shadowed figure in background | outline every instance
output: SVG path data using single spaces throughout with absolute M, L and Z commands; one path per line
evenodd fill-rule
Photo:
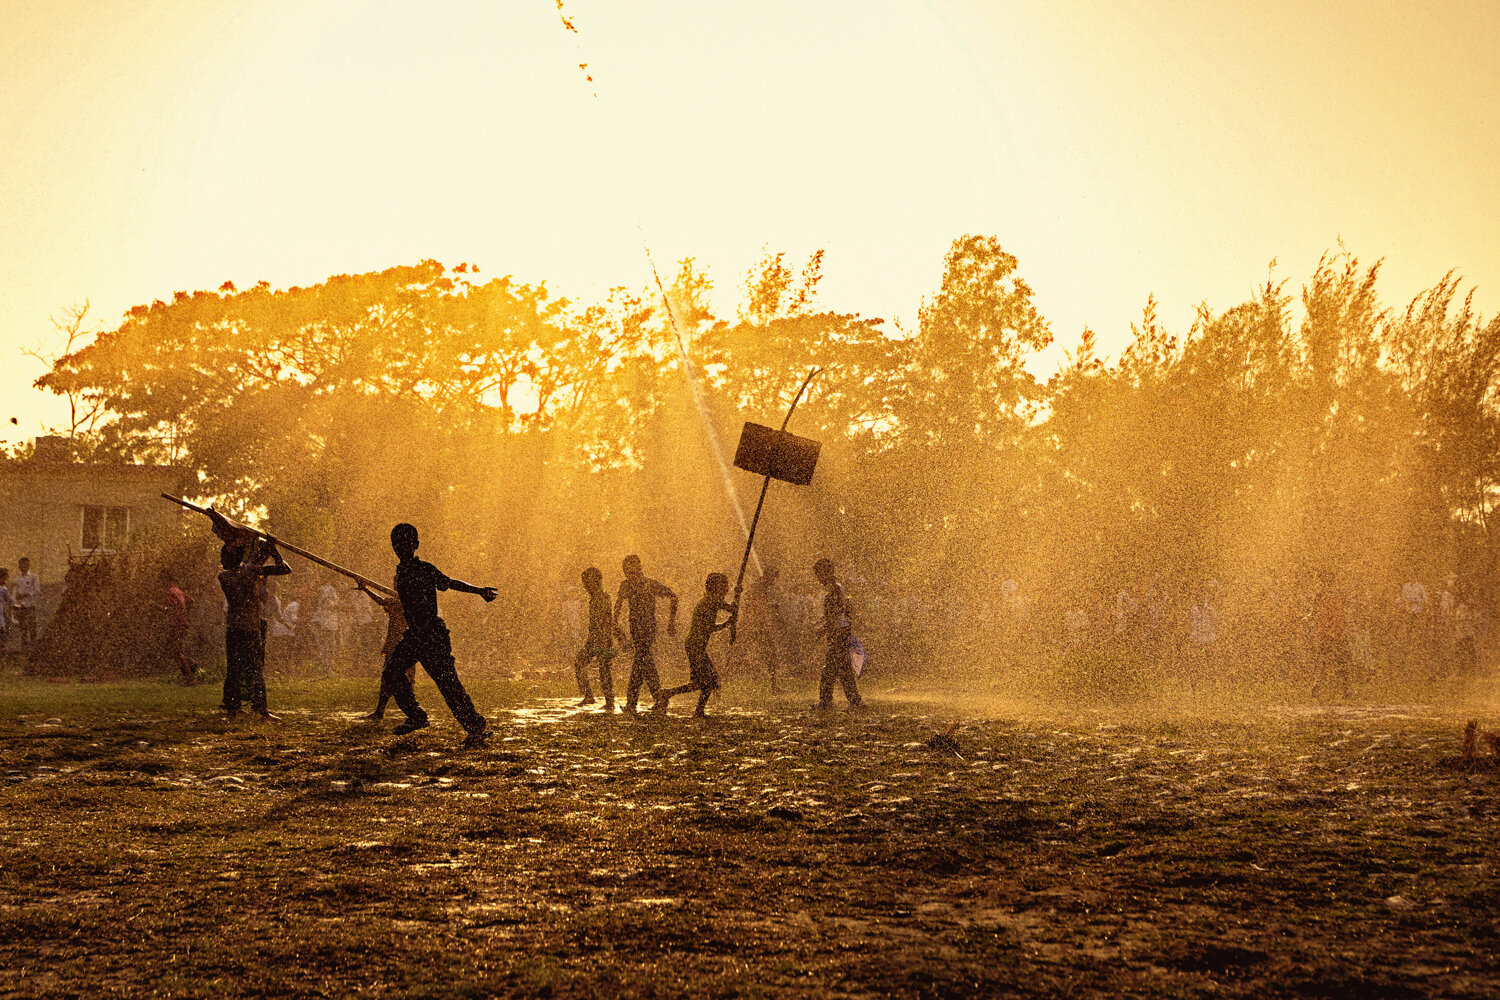
M 823 621 L 817 632 L 827 640 L 824 667 L 820 679 L 819 702 L 813 707 L 818 710 L 830 710 L 833 702 L 833 687 L 836 680 L 841 685 L 851 708 L 864 707 L 850 657 L 850 641 L 852 637 L 849 602 L 842 584 L 837 580 L 834 564 L 828 558 L 818 559 L 813 568 L 814 574 L 825 590 L 823 602 Z
M 194 685 L 198 679 L 198 666 L 187 653 L 190 598 L 175 584 L 172 571 L 164 566 L 160 571 L 159 578 L 163 591 L 166 630 L 164 638 L 164 648 L 165 658 L 179 669 L 184 685 Z
M 780 572 L 775 566 L 767 566 L 760 577 L 745 590 L 741 606 L 744 613 L 738 626 L 746 652 L 751 658 L 764 660 L 769 676 L 771 693 L 775 695 L 784 692 L 778 682 L 778 671 L 785 642 L 786 624 L 780 602 L 781 596 L 776 586 Z
M 477 595 L 488 603 L 495 599 L 498 591 L 492 587 L 479 587 L 446 577 L 435 566 L 416 557 L 419 540 L 417 527 L 403 522 L 391 530 L 391 545 L 400 560 L 394 580 L 406 623 L 405 633 L 385 662 L 382 683 L 408 718 L 392 731 L 399 736 L 428 726 L 428 716 L 418 703 L 407 671 L 420 662 L 437 686 L 454 717 L 467 733 L 464 747 L 478 746 L 488 735 L 486 721 L 475 709 L 456 672 L 449 631 L 438 613 L 436 592 L 449 589 Z
M 377 707 L 366 719 L 377 721 L 382 719 L 387 703 L 394 693 L 386 682 L 384 667 L 397 647 L 406 629 L 406 622 L 399 597 L 385 597 L 368 590 L 361 579 L 357 586 L 359 590 L 381 607 L 387 616 L 387 626 L 385 639 L 380 651 L 383 665 Z M 416 661 L 412 661 L 406 672 L 409 684 L 415 680 Z
M 656 601 L 659 597 L 669 599 L 668 636 L 675 636 L 679 597 L 670 588 L 656 580 L 645 577 L 639 555 L 630 555 L 623 560 L 622 567 L 625 577 L 618 592 L 614 608 L 613 620 L 616 625 L 623 605 L 630 604 L 629 633 L 633 651 L 632 668 L 627 686 L 625 712 L 635 712 L 642 682 L 647 686 L 656 702 L 661 702 L 661 687 L 654 657 L 653 645 L 657 627 Z
M 614 712 L 615 702 L 612 680 L 611 661 L 615 654 L 613 639 L 618 630 L 613 624 L 610 598 L 603 586 L 602 572 L 597 567 L 589 567 L 581 573 L 582 584 L 589 596 L 588 631 L 584 644 L 575 657 L 574 666 L 581 697 L 579 707 L 595 704 L 588 673 L 589 663 L 597 659 L 605 712 Z
M 252 710 L 268 721 L 278 721 L 268 709 L 264 675 L 264 634 L 262 626 L 259 585 L 265 577 L 290 574 L 290 570 L 273 543 L 250 540 L 242 550 L 227 543 L 221 548 L 221 571 L 218 578 L 227 603 L 226 618 L 226 671 L 222 705 L 227 717 L 232 720 L 238 716 L 242 700 L 249 700 Z M 262 565 L 268 557 L 272 565 Z
M 733 623 L 737 605 L 723 601 L 729 589 L 728 578 L 724 573 L 710 573 L 705 582 L 705 595 L 695 607 L 685 643 L 691 678 L 689 683 L 662 691 L 652 711 L 664 715 L 671 696 L 696 690 L 701 694 L 694 716 L 703 717 L 711 695 L 720 688 L 719 676 L 707 652 L 707 645 L 712 633 L 727 628 Z M 720 611 L 729 611 L 732 617 L 720 624 L 717 619 Z

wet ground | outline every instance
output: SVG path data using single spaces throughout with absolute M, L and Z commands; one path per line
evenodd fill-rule
M 775 996 L 1077 996 L 1500 997 L 1499 772 L 1455 767 L 1463 717 L 1415 706 L 1264 710 L 1215 719 L 1124 712 L 964 720 L 955 734 L 960 755 L 930 751 L 924 742 L 952 718 L 922 701 L 884 698 L 869 712 L 816 717 L 795 705 L 713 706 L 711 719 L 628 720 L 533 697 L 490 713 L 495 734 L 488 748 L 460 752 L 450 720 L 402 739 L 348 711 L 286 712 L 280 724 L 220 722 L 203 707 L 39 712 L 34 698 L 0 720 L 0 996 Z

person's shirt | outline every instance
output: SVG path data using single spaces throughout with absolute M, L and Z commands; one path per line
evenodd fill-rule
M 588 635 L 587 642 L 590 647 L 609 647 L 612 641 L 612 613 L 611 602 L 608 592 L 601 587 L 598 591 L 590 595 L 589 608 Z
M 314 623 L 327 630 L 337 630 L 340 626 L 340 617 L 339 600 L 337 592 L 331 584 L 324 584 L 320 590 L 319 603 L 314 613 L 313 618 Z
M 1477 635 L 1476 621 L 1477 615 L 1469 606 L 1467 602 L 1459 601 L 1454 611 L 1455 623 L 1455 637 L 1460 640 L 1473 640 Z
M 274 594 L 268 580 L 263 576 L 257 582 L 256 591 L 260 620 L 268 624 L 279 617 L 279 600 Z
M 717 622 L 718 613 L 723 606 L 723 602 L 711 595 L 706 595 L 695 605 L 685 643 L 688 654 L 706 654 L 707 644 Z
M 277 616 L 270 624 L 270 633 L 279 638 L 290 638 L 295 636 L 295 630 L 300 613 L 300 602 L 293 600 L 280 606 Z
M 1401 585 L 1401 598 L 1405 603 L 1407 612 L 1414 615 L 1425 614 L 1427 605 L 1428 596 L 1424 585 L 1418 581 L 1413 581 Z
M 1320 591 L 1316 597 L 1314 609 L 1314 624 L 1316 637 L 1326 640 L 1342 640 L 1346 633 L 1346 602 L 1344 594 L 1336 587 L 1328 587 Z
M 11 587 L 12 601 L 16 607 L 25 608 L 34 608 L 40 596 L 41 590 L 39 579 L 34 571 L 28 571 L 23 573 L 19 573 Z
M 619 598 L 629 605 L 629 624 L 631 637 L 635 640 L 648 640 L 655 636 L 657 627 L 656 598 L 672 598 L 675 594 L 670 588 L 656 580 L 642 576 L 634 578 L 627 576 L 620 585 Z
M 0 584 L 0 631 L 8 626 L 13 600 L 10 589 L 7 585 Z
M 746 620 L 750 632 L 777 631 L 784 628 L 783 614 L 780 605 L 779 594 L 762 578 L 753 582 L 745 591 L 741 617 Z
M 188 622 L 187 599 L 185 593 L 175 585 L 169 585 L 166 589 L 165 593 L 168 622 L 176 628 L 187 628 Z
M 438 613 L 437 592 L 450 589 L 451 581 L 431 563 L 413 557 L 399 563 L 396 571 L 395 582 L 408 630 L 423 631 L 429 629 L 446 627 Z
M 850 607 L 843 584 L 836 581 L 832 587 L 826 590 L 823 600 L 823 616 L 825 628 L 830 641 L 847 636 L 851 630 Z
M 357 627 L 365 627 L 374 623 L 374 617 L 370 602 L 363 599 L 357 599 L 351 594 L 350 599 L 352 603 L 352 623 Z
M 1213 645 L 1216 641 L 1216 614 L 1212 603 L 1206 602 L 1192 606 L 1192 623 L 1190 633 L 1190 640 L 1199 645 Z
M 226 629 L 254 631 L 260 631 L 261 614 L 257 583 L 265 576 L 289 573 L 289 568 L 282 563 L 267 565 L 245 565 L 221 571 L 217 576 L 226 601 Z

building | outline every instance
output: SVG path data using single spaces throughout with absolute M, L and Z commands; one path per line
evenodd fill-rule
M 183 509 L 159 498 L 162 492 L 178 494 L 188 477 L 182 469 L 172 466 L 72 462 L 69 458 L 68 443 L 65 438 L 38 437 L 34 459 L 0 462 L 0 564 L 15 574 L 20 557 L 28 557 L 44 589 L 38 618 L 46 620 L 61 594 L 70 559 L 93 553 L 109 554 L 123 547 L 130 538 L 178 524 Z

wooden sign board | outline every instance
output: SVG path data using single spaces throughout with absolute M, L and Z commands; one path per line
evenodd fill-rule
M 747 471 L 797 485 L 808 485 L 811 481 L 821 446 L 818 442 L 746 421 L 738 446 L 733 465 Z

